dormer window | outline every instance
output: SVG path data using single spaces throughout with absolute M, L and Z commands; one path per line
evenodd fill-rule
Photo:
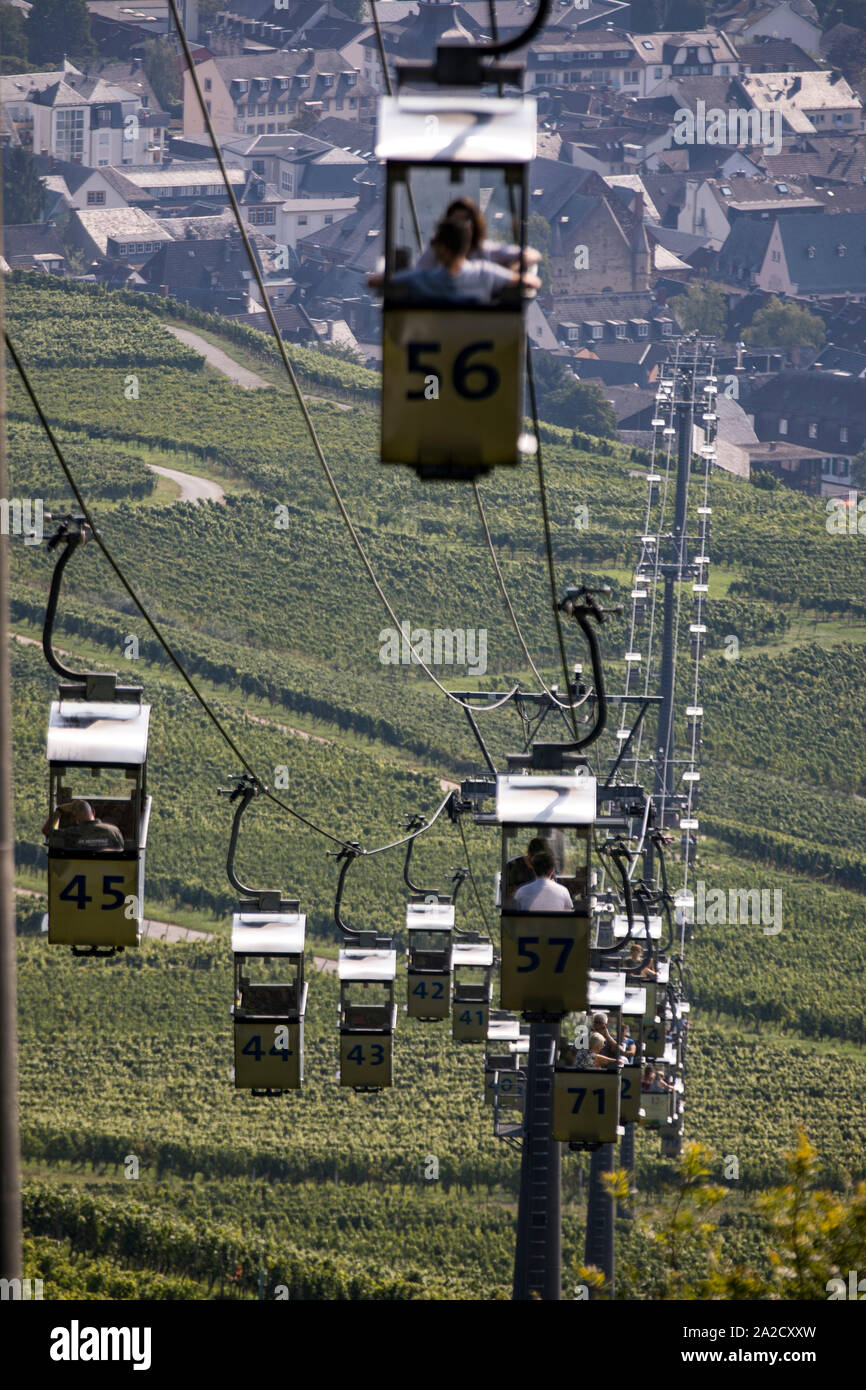
M 836 253 L 838 257 L 842 258 L 847 255 L 847 249 L 846 245 L 840 243 L 836 247 Z
M 814 259 L 816 256 L 816 249 L 814 245 L 809 245 L 806 249 L 806 254 L 809 259 Z

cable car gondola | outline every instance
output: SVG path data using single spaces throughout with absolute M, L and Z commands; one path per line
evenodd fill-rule
M 232 777 L 235 787 L 217 789 L 236 804 L 226 861 L 226 873 L 232 887 L 242 896 L 232 917 L 231 945 L 234 967 L 233 1033 L 234 1037 L 234 1081 L 236 1089 L 251 1091 L 253 1095 L 274 1095 L 302 1088 L 304 1068 L 304 1023 L 308 987 L 304 979 L 305 915 L 300 913 L 298 900 L 283 898 L 278 890 L 253 890 L 240 881 L 234 868 L 241 821 L 248 806 L 265 788 L 249 773 Z
M 380 98 L 376 152 L 386 165 L 386 188 L 381 456 L 383 463 L 411 465 L 421 477 L 470 479 L 495 467 L 519 464 L 524 409 L 525 309 L 527 260 L 528 168 L 536 152 L 537 111 L 534 98 L 501 95 L 504 85 L 522 86 L 523 67 L 490 63 L 490 59 L 524 46 L 543 25 L 550 4 L 543 0 L 525 32 L 485 47 L 441 45 L 434 62 L 398 64 L 399 93 Z M 467 246 L 452 246 L 433 236 L 441 220 L 457 199 L 469 199 L 491 224 L 509 227 L 511 255 L 484 246 L 474 261 Z M 479 267 L 499 253 L 498 279 Z M 438 87 L 434 92 L 406 92 L 407 84 Z M 482 95 L 482 86 L 499 83 L 499 96 Z
M 406 924 L 408 937 L 407 960 L 407 1011 L 409 1017 L 430 1021 L 437 1021 L 447 1018 L 450 1014 L 452 939 L 455 920 L 455 908 L 451 902 L 411 902 L 407 905 Z
M 644 987 L 626 985 L 621 1013 L 623 1018 L 632 1018 L 637 1036 L 634 1040 L 637 1046 L 634 1061 L 625 1060 L 620 1071 L 620 1118 L 623 1123 L 633 1123 L 638 1121 L 640 1116 L 642 1067 L 640 1030 L 641 1022 L 646 1010 L 646 992 Z
M 501 979 L 501 1007 L 527 1013 L 560 1014 L 585 1008 L 589 957 L 589 860 L 592 828 L 596 817 L 597 786 L 583 757 L 564 752 L 559 773 L 507 773 L 496 780 L 496 819 L 503 826 L 502 859 L 503 904 L 500 915 L 502 950 Z M 556 881 L 552 884 L 565 907 L 535 911 L 521 906 L 520 882 L 532 876 L 532 870 L 520 872 L 531 841 L 540 840 L 553 859 Z
M 361 944 L 339 950 L 338 975 L 340 986 L 340 1085 L 364 1091 L 390 1087 L 393 1082 L 393 1040 L 396 1023 L 396 1004 L 394 998 L 396 971 L 396 950 L 386 947 Z
M 490 1024 L 494 954 L 492 942 L 466 934 L 453 944 L 452 959 L 454 978 L 452 1012 L 452 1040 L 459 1042 L 474 1043 L 486 1041 Z
M 235 976 L 235 1002 L 233 1013 L 235 1086 L 260 1095 L 300 1089 L 303 1081 L 304 1023 L 308 987 L 304 979 L 305 916 L 297 911 L 298 903 L 282 902 L 279 906 L 296 910 L 275 912 L 239 912 L 233 915 L 231 943 Z
M 150 706 L 142 703 L 142 688 L 118 685 L 116 673 L 74 672 L 63 665 L 53 650 L 53 629 L 63 572 L 78 548 L 85 543 L 89 533 L 84 517 L 67 516 L 47 543 L 49 550 L 64 545 L 53 572 L 43 631 L 43 652 L 48 663 L 62 679 L 57 700 L 51 704 L 46 749 L 49 766 L 49 814 L 43 829 L 47 844 L 48 874 L 48 941 L 70 945 L 76 955 L 108 956 L 140 942 L 143 919 L 145 850 L 152 802 L 147 792 L 147 754 Z
M 139 945 L 143 918 L 145 852 L 151 804 L 146 788 L 146 767 L 150 706 L 140 703 L 141 691 L 128 692 L 120 699 L 113 677 L 89 678 L 85 687 L 61 686 L 60 699 L 51 705 L 47 741 L 50 781 L 49 817 L 45 829 L 48 847 L 49 942 L 71 944 L 76 954 L 111 955 L 125 947 Z M 87 698 L 89 692 L 103 698 Z

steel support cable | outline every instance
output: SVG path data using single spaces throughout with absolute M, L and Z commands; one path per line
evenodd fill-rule
M 221 720 L 185 668 L 170 643 L 133 588 L 97 528 L 92 514 L 53 431 L 15 347 L 8 335 L 4 333 L 7 348 L 44 433 L 96 543 L 118 581 L 132 601 L 171 662 L 210 721 L 245 770 L 268 799 L 306 827 L 341 846 L 351 843 L 331 833 L 289 805 L 266 788 Z M 450 791 L 428 822 L 413 834 L 391 843 L 361 852 L 366 858 L 399 846 L 429 830 L 439 818 L 453 795 Z M 76 550 L 77 546 L 66 551 L 55 568 L 54 576 Z M 78 680 L 77 674 L 59 666 L 59 674 Z M 55 589 L 52 584 L 53 606 L 55 612 L 59 593 L 59 581 Z
M 15 347 L 8 334 L 4 335 L 7 348 L 45 434 L 95 541 L 117 579 L 134 604 L 173 665 L 205 713 L 247 773 L 262 785 L 254 770 L 235 741 L 176 655 L 171 645 L 138 596 L 97 529 L 93 517 L 39 401 Z M 267 797 L 309 828 L 338 844 L 343 841 L 298 812 L 268 790 Z
M 575 742 L 580 742 L 574 701 L 571 697 L 571 682 L 558 599 L 546 486 L 544 472 L 536 390 L 530 343 L 527 335 L 526 352 L 526 366 L 534 433 L 536 440 L 536 455 L 539 489 L 545 538 L 545 545 L 552 604 L 556 623 L 557 637 L 566 691 L 569 695 L 569 712 Z
M 398 631 L 402 625 L 377 579 L 374 569 L 350 516 L 323 449 L 296 374 L 286 349 L 243 218 L 207 108 L 186 35 L 178 11 L 177 0 L 168 0 L 197 100 L 235 219 L 272 333 L 317 457 L 339 512 L 362 564 L 380 600 Z M 436 687 L 452 702 L 463 708 L 468 707 L 442 684 L 410 644 L 413 658 Z M 472 707 L 475 713 L 492 711 L 508 701 L 518 688 L 516 684 L 512 691 L 496 704 Z
M 534 675 L 545 693 L 557 709 L 568 712 L 573 708 L 579 708 L 590 696 L 591 692 L 587 692 L 576 705 L 572 702 L 567 704 L 559 700 L 545 682 L 534 662 L 524 638 L 509 595 L 495 550 L 477 482 L 473 480 L 472 486 L 481 523 L 502 596 L 509 613 L 514 630 L 527 661 Z
M 374 26 L 382 74 L 388 97 L 393 96 L 393 89 L 384 46 L 384 41 L 378 14 L 377 0 L 369 0 Z M 423 240 L 413 191 L 409 183 L 407 174 L 406 188 L 419 254 L 423 248 Z
M 457 822 L 462 842 L 467 865 L 469 869 L 469 874 L 478 906 L 488 937 L 492 940 L 492 936 L 488 920 L 480 894 L 476 878 L 471 866 L 471 859 L 462 821 L 458 818 Z
M 473 488 L 476 504 L 499 585 L 520 645 L 532 671 L 547 695 L 559 709 L 565 710 L 569 707 L 558 701 L 549 689 L 538 671 L 524 640 L 505 584 L 494 548 L 477 482 L 473 479 Z M 388 69 L 383 37 L 377 9 L 377 0 L 370 0 L 371 9 L 375 30 L 381 70 L 388 95 L 394 95 L 390 74 Z M 407 183 L 411 209 L 419 252 L 424 248 L 413 195 Z M 488 0 L 493 40 L 498 42 L 498 28 L 495 15 L 494 0 Z
M 671 472 L 672 440 L 668 435 L 664 482 L 659 511 L 659 522 L 653 558 L 652 593 L 650 608 L 647 650 L 647 663 L 644 674 L 644 696 L 648 695 L 653 669 L 657 598 L 660 561 L 660 544 L 665 522 Z M 679 357 L 680 345 L 677 341 L 674 353 L 673 371 L 668 421 L 671 428 L 675 412 L 677 388 L 679 380 Z M 639 768 L 644 729 L 642 722 L 635 740 L 634 762 L 635 778 L 639 776 Z

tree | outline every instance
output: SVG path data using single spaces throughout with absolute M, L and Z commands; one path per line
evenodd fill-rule
M 866 1262 L 866 1182 L 843 1195 L 814 1187 L 819 1174 L 818 1154 L 801 1127 L 795 1148 L 784 1155 L 789 1181 L 756 1199 L 757 1214 L 765 1227 L 769 1274 L 728 1259 L 715 1212 L 729 1195 L 728 1189 L 709 1183 L 711 1154 L 699 1144 L 685 1144 L 680 1160 L 677 1190 L 658 1215 L 638 1220 L 638 1228 L 660 1251 L 663 1258 L 653 1282 L 647 1283 L 645 1269 L 626 1271 L 627 1277 L 642 1277 L 647 1297 L 666 1299 L 794 1301 L 851 1298 L 849 1271 L 862 1271 Z M 608 1180 L 612 1187 L 619 1175 L 613 1174 Z
M 679 322 L 686 332 L 695 332 L 708 336 L 722 336 L 727 320 L 727 307 L 722 287 L 712 282 L 692 282 L 688 287 L 685 295 L 677 296 L 670 306 L 674 311 Z
M 743 340 L 750 345 L 765 348 L 783 348 L 820 347 L 827 337 L 821 319 L 796 303 L 784 303 L 774 295 L 767 305 L 755 314 L 750 327 L 743 332 Z
M 90 20 L 86 0 L 33 0 L 32 8 L 25 22 L 30 62 L 37 65 L 60 64 L 65 56 L 72 60 L 94 57 L 96 51 L 90 33 Z
M 664 10 L 663 30 L 688 31 L 704 29 L 706 23 L 706 6 L 703 0 L 668 0 Z
M 23 147 L 10 147 L 3 150 L 3 210 L 5 222 L 10 225 L 41 222 L 44 216 L 46 200 L 45 190 L 36 169 L 32 153 Z
M 534 352 L 532 358 L 540 415 L 545 421 L 581 431 L 600 438 L 616 438 L 618 433 L 616 413 L 597 382 L 585 382 L 577 380 L 564 360 L 545 352 Z
M 145 42 L 143 53 L 143 68 L 161 109 L 171 113 L 181 105 L 181 86 L 177 55 L 172 43 L 166 39 L 155 39 Z
M 866 33 L 861 32 L 854 35 L 848 34 L 836 40 L 828 55 L 829 60 L 833 67 L 839 69 L 850 83 L 855 86 L 862 82 L 866 73 Z
M 335 0 L 335 5 L 338 10 L 354 22 L 362 22 L 364 9 L 363 0 Z
M 630 31 L 635 34 L 646 34 L 655 32 L 662 28 L 662 21 L 663 5 L 662 0 L 632 0 Z
M 550 225 L 542 215 L 537 213 L 531 213 L 527 221 L 527 244 L 541 252 L 541 259 L 537 268 L 537 272 L 542 282 L 541 293 L 549 292 L 552 285 L 552 267 L 549 256 L 550 236 Z
M 11 73 L 19 72 L 29 67 L 28 56 L 27 36 L 22 12 L 11 4 L 3 3 L 0 6 L 0 71 Z
M 857 488 L 866 489 L 866 448 L 851 461 L 851 475 L 853 483 Z

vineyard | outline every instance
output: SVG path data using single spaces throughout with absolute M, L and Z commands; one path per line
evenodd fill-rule
M 293 1298 L 483 1298 L 508 1296 L 518 1159 L 495 1141 L 481 1095 L 480 1052 L 400 1017 L 392 1095 L 353 1096 L 336 1087 L 335 982 L 308 964 L 307 1080 L 303 1094 L 255 1104 L 230 1088 L 230 890 L 223 872 L 229 817 L 215 790 L 237 767 L 97 552 L 91 545 L 70 565 L 57 628 L 57 645 L 141 681 L 153 706 L 150 777 L 155 802 L 148 846 L 148 916 L 196 915 L 215 939 L 197 946 L 152 944 L 113 963 L 76 962 L 38 939 L 39 903 L 22 899 L 20 952 L 22 1111 L 29 1259 L 66 1297 L 250 1298 L 284 1284 Z M 7 278 L 9 329 L 110 546 L 265 782 L 288 778 L 283 794 L 303 813 L 367 847 L 396 838 L 408 813 L 436 810 L 448 788 L 479 765 L 466 720 L 410 665 L 380 659 L 390 619 L 369 585 L 340 522 L 291 398 L 281 390 L 246 392 L 217 377 L 166 331 L 162 319 L 184 321 L 270 359 L 264 337 L 147 295 L 115 294 L 18 274 Z M 866 653 L 854 626 L 866 610 L 856 541 L 827 532 L 825 503 L 779 488 L 751 488 L 722 474 L 712 479 L 712 553 L 699 878 L 707 889 L 781 893 L 782 931 L 724 919 L 696 925 L 687 987 L 694 1004 L 686 1132 L 740 1161 L 731 1239 L 758 1260 L 755 1194 L 785 1178 L 781 1154 L 802 1119 L 836 1188 L 866 1175 L 866 1136 L 856 1116 L 865 1033 L 860 983 L 866 970 Z M 484 631 L 484 669 L 454 664 L 436 672 L 448 684 L 534 683 L 503 608 L 473 501 L 376 464 L 376 376 L 349 363 L 292 348 L 304 386 L 346 402 L 311 407 L 331 464 L 397 617 L 415 628 Z M 613 602 L 626 602 L 646 494 L 645 459 L 627 447 L 545 425 L 542 434 L 559 582 L 610 582 Z M 493 540 L 529 646 L 548 680 L 561 680 L 542 546 L 536 478 L 530 467 L 480 483 Z M 13 642 L 15 851 L 24 886 L 44 885 L 45 720 L 55 683 L 36 646 Z M 315 943 L 333 942 L 334 848 L 267 806 L 252 808 L 238 853 L 242 877 L 299 895 Z M 10 496 L 39 497 L 56 513 L 72 503 L 19 383 L 9 374 Z M 402 938 L 405 897 L 398 858 L 386 854 L 353 867 L 346 891 L 346 919 Z M 215 468 L 245 488 L 222 506 L 158 505 L 147 450 L 194 471 Z M 12 628 L 30 640 L 39 634 L 52 564 L 43 547 L 13 543 Z M 416 849 L 415 877 L 438 889 L 464 857 L 457 833 L 444 818 Z M 564 1263 L 582 1252 L 582 1159 L 565 1162 Z M 488 917 L 499 846 L 490 828 L 465 825 L 473 868 Z M 638 1135 L 638 1187 L 653 1202 L 672 1176 L 655 1138 Z M 612 617 L 602 634 L 611 690 L 621 688 L 627 621 Z M 523 738 L 520 723 L 488 716 L 484 732 L 497 759 Z M 629 1258 L 652 1269 L 656 1251 L 624 1222 L 617 1236 Z M 481 928 L 482 914 L 467 885 L 458 920 Z M 137 663 L 123 659 L 130 635 L 139 639 Z M 137 1180 L 123 1176 L 129 1154 L 141 1164 Z M 439 1165 L 435 1182 L 422 1176 L 428 1155 Z M 572 631 L 570 658 L 587 661 Z

